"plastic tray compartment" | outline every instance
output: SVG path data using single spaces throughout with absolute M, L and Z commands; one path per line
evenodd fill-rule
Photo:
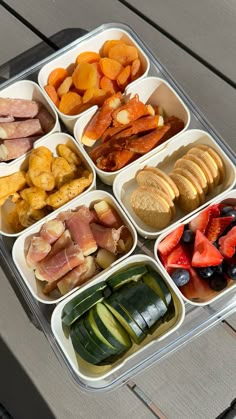
M 41 88 L 44 89 L 44 87 L 47 83 L 48 76 L 52 70 L 58 67 L 66 68 L 70 65 L 75 62 L 77 56 L 82 52 L 89 51 L 99 52 L 106 40 L 122 40 L 128 43 L 129 45 L 133 45 L 137 47 L 139 55 L 144 71 L 141 77 L 143 77 L 148 73 L 150 66 L 149 60 L 147 56 L 140 46 L 135 40 L 130 33 L 123 29 L 116 27 L 106 28 L 96 31 L 97 33 L 92 32 L 90 36 L 83 37 L 83 40 L 78 39 L 78 43 L 68 51 L 54 59 L 53 59 L 42 67 L 38 75 L 38 81 Z M 69 116 L 59 111 L 50 99 L 49 99 L 56 112 L 58 112 L 60 118 L 64 123 L 70 132 L 72 132 L 75 123 L 79 116 L 81 116 L 84 112 L 74 116 Z M 92 107 L 97 109 L 97 105 Z
M 90 158 L 91 162 L 98 176 L 105 184 L 112 185 L 116 176 L 128 167 L 132 167 L 137 162 L 141 162 L 157 152 L 159 150 L 166 146 L 169 142 L 173 141 L 175 137 L 188 128 L 190 121 L 190 114 L 188 109 L 178 95 L 165 80 L 157 77 L 146 77 L 132 83 L 126 89 L 124 93 L 128 98 L 138 94 L 140 100 L 144 103 L 162 107 L 166 116 L 176 116 L 184 121 L 184 128 L 176 135 L 172 137 L 164 143 L 156 147 L 147 153 L 140 157 L 134 162 L 127 165 L 123 168 L 113 172 L 107 172 L 98 168 Z M 97 110 L 93 108 L 86 112 L 76 123 L 74 129 L 74 134 L 75 138 L 81 146 L 89 152 L 89 148 L 84 146 L 81 141 L 84 129 Z
M 80 151 L 74 138 L 67 134 L 58 132 L 60 133 L 55 133 L 46 136 L 35 144 L 33 148 L 37 148 L 41 146 L 44 146 L 51 150 L 53 154 L 57 155 L 56 150 L 58 144 L 67 144 L 77 152 L 78 156 L 80 156 L 82 161 L 87 169 L 92 173 L 93 179 L 91 184 L 80 196 L 95 188 L 96 182 L 96 174 L 87 157 Z M 9 199 L 8 199 L 0 209 L 0 233 L 4 235 L 12 237 L 16 237 L 22 234 L 22 232 L 17 233 L 13 231 L 12 226 L 10 225 L 8 216 L 10 212 L 14 209 L 15 204 Z M 10 175 L 20 170 L 24 170 L 27 171 L 28 167 L 28 163 L 30 152 L 30 150 L 26 155 L 17 159 L 11 164 L 2 166 L 1 175 L 6 176 Z M 63 210 L 64 206 L 63 206 L 58 209 L 53 211 L 53 214 Z M 24 232 L 28 231 L 32 227 L 28 227 L 23 230 Z M 41 220 L 34 224 L 35 227 L 40 224 Z M 47 219 L 51 215 L 47 215 L 43 220 Z M 75 198 L 69 202 L 73 202 L 76 198 Z
M 183 299 L 183 300 L 192 305 L 199 306 L 205 306 L 211 304 L 217 300 L 220 299 L 233 290 L 236 290 L 236 280 L 231 280 L 226 288 L 221 291 L 214 293 L 216 294 L 209 298 L 199 298 L 199 300 L 191 300 L 185 297 L 181 291 L 181 286 L 179 290 Z M 210 205 L 217 203 L 223 203 L 229 205 L 236 205 L 236 190 L 234 189 L 222 194 L 216 198 L 211 201 Z M 158 255 L 158 247 L 160 243 L 166 236 L 168 234 L 175 230 L 181 223 L 181 222 L 172 227 L 167 233 L 160 235 L 157 239 L 155 243 L 154 250 L 154 254 L 156 259 L 161 266 L 161 269 L 167 278 L 174 283 L 171 277 L 167 272 L 164 267 Z M 197 216 L 196 214 L 184 220 L 184 225 L 188 224 L 188 223 Z
M 30 241 L 33 236 L 38 233 L 45 220 L 42 220 L 26 231 L 15 241 L 12 252 L 13 259 L 16 266 L 19 271 L 24 282 L 35 299 L 42 303 L 49 304 L 54 304 L 65 298 L 65 295 L 61 296 L 58 291 L 54 291 L 49 295 L 45 295 L 43 292 L 43 288 L 44 282 L 40 281 L 35 278 L 34 271 L 26 262 L 26 256 Z M 61 211 L 72 210 L 82 205 L 84 205 L 90 208 L 97 202 L 101 200 L 106 200 L 117 212 L 131 233 L 132 237 L 132 245 L 130 249 L 127 253 L 121 255 L 116 261 L 111 264 L 112 267 L 125 258 L 130 255 L 135 248 L 137 243 L 137 236 L 136 232 L 128 218 L 112 196 L 108 193 L 103 191 L 95 191 L 97 190 L 86 193 L 83 197 L 82 195 L 76 198 L 72 201 L 47 217 L 47 221 L 55 218 Z M 89 281 L 93 283 L 97 279 L 102 275 L 103 271 L 99 273 Z M 66 295 L 73 293 L 79 287 L 76 287 Z
M 40 87 L 34 82 L 29 80 L 21 80 L 13 83 L 4 89 L 0 90 L 0 97 L 4 98 L 19 99 L 34 100 L 39 102 L 45 106 L 45 107 L 53 117 L 55 121 L 53 128 L 46 134 L 42 135 L 39 139 L 35 141 L 35 145 L 41 141 L 45 136 L 61 130 L 57 114 L 52 106 L 49 99 L 45 93 L 41 91 Z M 0 166 L 10 165 L 22 157 L 23 155 L 17 159 L 12 160 L 9 162 L 0 162 Z
M 63 308 L 68 301 L 79 295 L 80 290 L 59 304 L 57 306 L 53 312 L 51 320 L 51 325 L 53 333 L 66 359 L 75 373 L 86 386 L 100 387 L 101 383 L 105 383 L 119 374 L 119 370 L 131 361 L 138 366 L 141 360 L 141 356 L 145 356 L 145 351 L 150 347 L 150 352 L 154 354 L 157 351 L 159 342 L 163 340 L 179 328 L 183 321 L 185 312 L 184 305 L 178 291 L 177 287 L 172 285 L 167 278 L 163 278 L 171 292 L 175 307 L 175 315 L 172 320 L 161 324 L 152 335 L 148 335 L 139 345 L 133 344 L 129 350 L 121 359 L 110 365 L 100 367 L 89 364 L 81 359 L 75 352 L 72 345 L 70 337 L 68 335 L 68 329 L 62 325 L 61 317 Z M 100 281 L 104 281 L 115 272 L 118 272 L 134 265 L 142 263 L 147 264 L 160 273 L 159 267 L 154 260 L 147 256 L 138 254 L 130 257 L 115 266 L 100 277 Z M 89 284 L 86 288 L 88 290 Z
M 146 238 L 155 239 L 159 234 L 163 234 L 178 223 L 182 221 L 186 218 L 200 210 L 218 196 L 233 188 L 236 178 L 236 172 L 235 167 L 227 156 L 211 136 L 207 132 L 200 130 L 187 130 L 172 141 L 162 150 L 143 162 L 134 164 L 128 169 L 123 170 L 116 178 L 113 185 L 113 191 L 118 201 L 127 213 L 139 234 Z M 188 150 L 198 144 L 203 144 L 208 145 L 215 149 L 222 159 L 225 170 L 225 177 L 223 183 L 214 188 L 211 194 L 206 195 L 206 199 L 205 204 L 201 206 L 191 213 L 187 214 L 181 211 L 176 204 L 176 215 L 171 224 L 162 230 L 156 230 L 145 223 L 135 214 L 130 204 L 130 195 L 138 186 L 135 176 L 138 171 L 146 166 L 150 166 L 157 167 L 168 174 L 172 171 L 174 165 L 177 159 L 186 154 Z

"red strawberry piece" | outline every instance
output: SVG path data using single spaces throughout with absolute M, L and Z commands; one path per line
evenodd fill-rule
M 215 296 L 216 292 L 210 288 L 207 281 L 201 278 L 193 268 L 190 268 L 189 273 L 190 271 L 190 281 L 185 285 L 180 288 L 180 290 L 187 299 L 200 302 L 201 301 L 205 301 Z
M 178 243 L 178 244 L 172 251 L 168 256 L 166 265 L 168 270 L 171 268 L 178 268 L 189 269 L 191 265 L 191 259 L 188 250 L 188 248 L 181 243 Z
M 209 222 L 212 218 L 216 218 L 219 217 L 221 212 L 222 206 L 222 204 L 214 204 L 212 205 L 208 208 L 209 212 Z
M 207 227 L 209 220 L 210 215 L 209 208 L 204 210 L 193 219 L 189 222 L 189 227 L 193 232 L 197 232 L 195 231 L 199 230 L 204 233 Z
M 228 216 L 224 217 L 212 218 L 209 223 L 207 228 L 206 235 L 207 239 L 211 241 L 212 242 L 216 241 L 223 233 L 227 226 L 231 223 L 234 218 L 233 216 Z
M 172 250 L 177 245 L 181 238 L 184 230 L 184 225 L 181 225 L 178 227 L 172 232 L 164 238 L 164 239 L 159 245 L 158 249 L 162 256 L 163 255 L 164 256 L 169 254 Z
M 227 258 L 231 258 L 234 254 L 235 253 L 236 239 L 236 226 L 234 226 L 226 235 L 221 237 L 219 240 L 220 247 L 219 249 L 222 255 Z
M 223 256 L 222 255 L 219 251 L 204 235 L 200 230 L 197 230 L 195 237 L 194 248 L 194 250 L 191 265 L 192 263 L 192 267 L 201 267 L 216 266 L 220 264 L 223 260 Z

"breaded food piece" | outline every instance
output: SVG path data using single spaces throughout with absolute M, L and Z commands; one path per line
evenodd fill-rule
M 44 217 L 48 214 L 48 212 L 45 208 L 37 210 L 30 207 L 29 203 L 24 200 L 21 200 L 16 203 L 16 209 L 20 224 L 24 227 L 28 227 L 30 226 Z
M 74 165 L 70 165 L 67 160 L 63 157 L 55 157 L 52 162 L 52 173 L 54 177 L 55 181 L 55 184 L 58 189 L 64 184 L 74 179 L 75 177 L 75 170 Z
M 51 151 L 46 147 L 42 146 L 34 149 L 31 153 L 29 159 L 29 164 L 28 173 L 31 180 L 34 185 L 46 191 L 50 191 L 54 189 L 55 185 L 55 181 L 51 169 L 53 159 L 53 155 Z
M 0 180 L 0 205 L 3 205 L 4 203 L 10 195 L 14 195 L 17 191 L 21 190 L 26 184 L 26 180 L 25 173 L 24 171 L 19 171 L 7 176 L 1 177 Z
M 21 198 L 25 200 L 33 210 L 39 210 L 43 208 L 47 205 L 46 200 L 48 195 L 47 194 L 44 190 L 34 186 L 27 188 L 23 189 L 20 193 Z
M 79 165 L 81 164 L 81 160 L 79 156 L 67 145 L 63 144 L 59 144 L 57 147 L 57 152 L 60 157 L 64 157 L 65 160 L 71 165 Z

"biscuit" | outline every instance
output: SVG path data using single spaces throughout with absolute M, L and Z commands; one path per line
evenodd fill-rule
M 223 162 L 221 158 L 217 152 L 211 147 L 206 145 L 200 144 L 199 143 L 196 147 L 208 152 L 214 160 L 217 166 L 218 166 L 220 177 L 219 184 L 220 184 L 224 181 L 225 177 L 225 170 Z
M 130 197 L 130 203 L 133 210 L 138 217 L 145 223 L 149 226 L 159 229 L 165 228 L 171 222 L 173 214 L 171 208 L 168 204 L 166 200 L 161 197 L 158 190 L 156 188 L 150 187 L 141 186 L 133 191 Z
M 208 167 L 213 177 L 214 182 L 214 186 L 215 188 L 218 184 L 220 178 L 218 166 L 216 164 L 214 160 L 207 151 L 204 151 L 199 148 L 195 147 L 194 147 L 190 149 L 187 154 L 194 154 L 200 157 Z
M 204 162 L 204 161 L 200 159 L 201 158 L 194 154 L 188 154 L 182 157 L 185 159 L 190 160 L 197 164 L 202 170 L 205 175 L 207 182 L 208 187 L 206 191 L 203 191 L 207 194 L 212 192 L 214 188 L 214 180 L 212 175 L 211 172 L 208 167 Z
M 166 181 L 155 173 L 151 171 L 147 170 L 140 170 L 136 175 L 136 180 L 139 186 L 148 186 L 155 187 L 161 190 L 167 194 L 172 201 L 175 197 L 174 191 L 171 188 Z
M 176 184 L 179 190 L 180 194 L 180 195 L 177 202 L 181 209 L 185 212 L 190 212 L 194 210 L 198 207 L 200 203 L 199 196 L 196 189 L 190 181 L 182 175 L 173 172 L 169 175 Z
M 154 173 L 156 174 L 167 182 L 169 186 L 173 192 L 176 199 L 179 195 L 179 193 L 178 189 L 175 184 L 169 176 L 168 174 L 167 174 L 163 171 L 156 167 L 153 167 L 145 166 L 143 170 L 149 171 Z
M 204 173 L 200 167 L 194 162 L 187 159 L 186 160 L 186 156 L 184 156 L 184 157 L 177 160 L 174 166 L 174 170 L 176 168 L 184 168 L 189 171 L 196 177 L 202 188 L 205 194 L 208 190 L 208 185 L 206 177 Z
M 176 168 L 173 173 L 176 173 L 181 175 L 188 179 L 193 185 L 197 191 L 199 198 L 200 205 L 203 205 L 205 202 L 205 195 L 201 186 L 197 179 L 191 172 L 186 169 L 182 168 Z

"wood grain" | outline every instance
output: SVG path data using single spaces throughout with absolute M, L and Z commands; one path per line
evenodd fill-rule
M 227 321 L 235 330 L 236 332 L 236 313 L 234 313 L 234 314 L 230 316 L 226 319 Z

